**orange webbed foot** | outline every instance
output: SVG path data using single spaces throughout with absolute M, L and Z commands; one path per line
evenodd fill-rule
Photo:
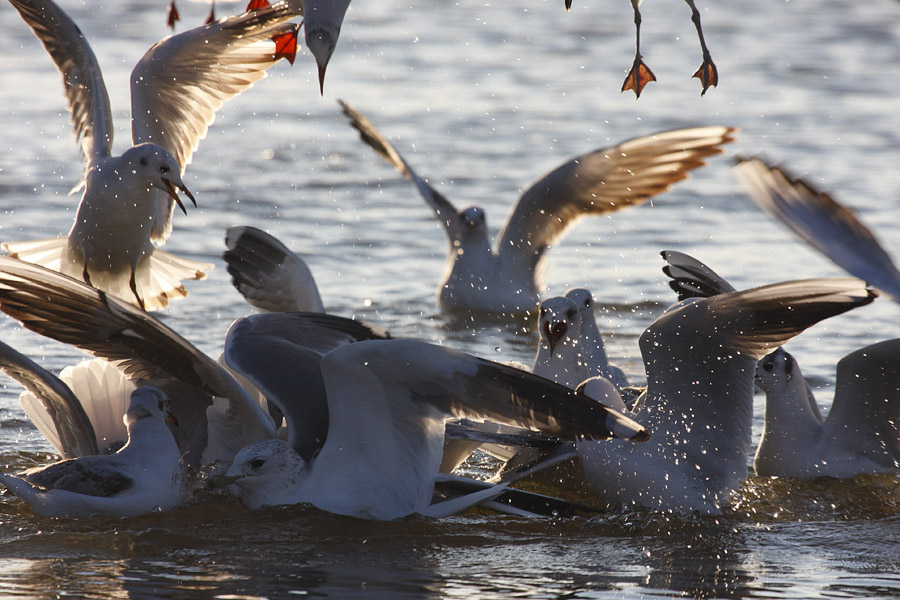
M 635 92 L 636 98 L 639 98 L 644 86 L 651 81 L 656 81 L 656 77 L 643 61 L 641 57 L 638 57 L 635 62 L 632 68 L 624 80 L 621 91 L 632 90 Z
M 175 25 L 178 20 L 180 20 L 180 15 L 175 4 L 175 0 L 171 0 L 169 7 L 167 18 L 167 25 L 169 28 L 174 30 Z
M 298 42 L 298 28 L 294 28 L 293 30 L 276 36 L 272 38 L 276 48 L 274 54 L 275 60 L 283 58 L 288 60 L 291 65 L 293 65 L 297 50 Z
M 692 75 L 700 80 L 703 88 L 700 96 L 704 96 L 709 87 L 718 85 L 718 75 L 716 66 L 711 59 L 704 59 L 703 63 L 697 71 Z

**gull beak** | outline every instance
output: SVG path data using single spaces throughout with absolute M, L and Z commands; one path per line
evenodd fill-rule
M 320 86 L 320 95 L 324 96 L 324 81 L 327 65 L 327 63 L 318 67 L 318 74 Z
M 178 427 L 180 426 L 179 422 L 175 416 L 171 411 L 167 411 L 165 421 L 169 425 L 174 427 Z
M 165 186 L 165 190 L 174 200 L 182 211 L 187 215 L 185 207 L 178 195 L 177 190 L 180 189 L 192 202 L 195 207 L 197 206 L 196 200 L 184 184 L 179 182 L 174 182 L 163 177 L 163 182 Z
M 556 345 L 566 335 L 568 327 L 566 323 L 562 321 L 552 323 L 548 321 L 543 324 L 543 334 L 549 345 L 551 354 L 553 353 Z

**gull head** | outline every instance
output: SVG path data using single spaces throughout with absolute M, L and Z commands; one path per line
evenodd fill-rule
M 128 162 L 134 173 L 145 180 L 149 187 L 154 187 L 163 191 L 172 197 L 182 211 L 186 214 L 186 210 L 177 192 L 180 188 L 196 207 L 196 201 L 181 179 L 180 166 L 176 158 L 166 149 L 158 144 L 144 143 L 130 149 L 123 156 Z
M 129 428 L 142 419 L 153 418 L 163 421 L 171 422 L 173 418 L 169 412 L 169 396 L 161 389 L 154 386 L 142 386 L 132 392 L 129 406 L 123 418 L 125 425 Z
M 764 391 L 768 393 L 774 389 L 779 385 L 784 385 L 791 381 L 794 372 L 795 358 L 780 347 L 762 359 L 758 362 L 755 378 L 756 384 Z
M 241 498 L 245 505 L 255 509 L 263 506 L 295 503 L 291 495 L 302 482 L 307 474 L 305 462 L 295 450 L 284 441 L 276 439 L 268 439 L 248 445 L 239 451 L 225 476 L 228 481 L 238 486 Z
M 487 236 L 486 216 L 484 210 L 479 207 L 473 206 L 465 209 L 461 212 L 459 218 L 461 227 L 465 235 L 472 235 L 480 232 Z
M 592 294 L 587 288 L 572 288 L 566 292 L 565 297 L 573 301 L 577 306 L 582 317 L 583 322 L 590 317 L 594 319 L 594 302 Z
M 566 297 L 553 297 L 543 301 L 540 306 L 539 319 L 539 329 L 542 341 L 547 344 L 552 354 L 559 342 L 566 338 L 577 339 L 582 323 L 579 307 L 570 299 Z
M 317 64 L 320 87 L 320 94 L 324 94 L 324 79 L 327 66 L 334 51 L 338 38 L 340 30 L 329 27 L 323 27 L 322 25 L 306 29 L 305 34 L 306 44 L 315 59 Z

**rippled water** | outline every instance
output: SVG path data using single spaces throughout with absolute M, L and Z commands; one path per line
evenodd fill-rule
M 568 15 L 561 0 L 502 2 L 358 2 L 350 9 L 322 96 L 318 96 L 314 63 L 306 53 L 224 108 L 185 176 L 200 206 L 177 220 L 168 251 L 218 263 L 208 280 L 189 284 L 191 296 L 162 316 L 168 324 L 213 355 L 232 319 L 248 313 L 219 260 L 225 227 L 245 223 L 265 228 L 307 257 L 330 311 L 379 323 L 394 334 L 440 341 L 489 358 L 531 361 L 533 340 L 516 324 L 467 329 L 437 313 L 433 294 L 444 266 L 444 236 L 413 188 L 356 139 L 334 102 L 342 97 L 369 115 L 413 165 L 455 202 L 483 205 L 494 228 L 501 224 L 521 188 L 568 157 L 627 138 L 677 126 L 716 123 L 742 128 L 729 153 L 762 153 L 821 183 L 856 208 L 892 251 L 900 251 L 897 105 L 900 4 L 890 0 L 801 2 L 701 1 L 709 45 L 720 70 L 721 85 L 700 99 L 698 82 L 689 78 L 701 61 L 687 6 L 677 0 L 644 3 L 643 56 L 659 78 L 639 99 L 617 92 L 631 60 L 633 33 L 629 3 L 577 1 Z M 18 500 L 0 496 L 0 596 L 184 597 L 235 596 L 561 598 L 664 596 L 733 597 L 900 596 L 900 489 L 894 477 L 866 477 L 850 482 L 750 481 L 733 510 L 721 518 L 692 519 L 631 512 L 592 517 L 538 521 L 484 514 L 437 521 L 365 522 L 302 508 L 251 511 L 214 496 L 176 513 L 131 519 L 71 521 L 34 517 Z M 836 275 L 840 271 L 763 216 L 741 193 L 726 157 L 716 157 L 711 165 L 649 205 L 582 222 L 549 255 L 548 294 L 588 285 L 598 298 L 610 353 L 635 380 L 643 378 L 636 338 L 672 298 L 660 272 L 659 250 L 672 248 L 695 254 L 741 287 L 800 277 Z M 81 175 L 57 72 L 12 7 L 0 7 L 0 210 L 0 239 L 31 239 L 59 234 L 69 229 L 77 200 L 65 194 Z M 65 3 L 100 57 L 116 114 L 120 150 L 129 137 L 127 75 L 146 47 L 164 35 L 165 2 Z M 880 301 L 812 328 L 787 345 L 828 404 L 835 361 L 860 346 L 897 335 L 897 304 Z M 12 383 L 0 392 L 0 447 L 3 469 L 18 469 L 52 460 L 49 447 L 23 416 Z M 0 321 L 1 338 L 55 371 L 80 359 L 78 352 L 27 333 L 9 319 Z M 208 10 L 204 4 L 181 4 L 185 23 L 200 23 Z

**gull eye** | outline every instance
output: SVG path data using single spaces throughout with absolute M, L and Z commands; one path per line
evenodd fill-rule
M 574 319 L 577 313 L 578 312 L 574 309 L 569 309 L 566 314 L 567 314 L 567 319 L 572 320 Z
M 541 307 L 540 310 L 540 316 L 543 317 L 545 316 L 547 312 L 547 308 L 543 307 Z
M 767 361 L 767 362 L 763 364 L 763 368 L 765 371 L 770 373 L 773 372 L 775 366 L 773 361 Z
M 265 460 L 261 459 L 255 459 L 250 462 L 250 467 L 255 470 L 259 469 L 265 464 Z
M 148 163 L 146 157 L 142 157 L 139 159 L 139 163 L 143 166 L 146 166 Z
M 163 164 L 161 165 L 160 165 L 159 169 L 161 173 L 167 173 L 170 171 L 170 167 L 168 165 L 164 164 Z

